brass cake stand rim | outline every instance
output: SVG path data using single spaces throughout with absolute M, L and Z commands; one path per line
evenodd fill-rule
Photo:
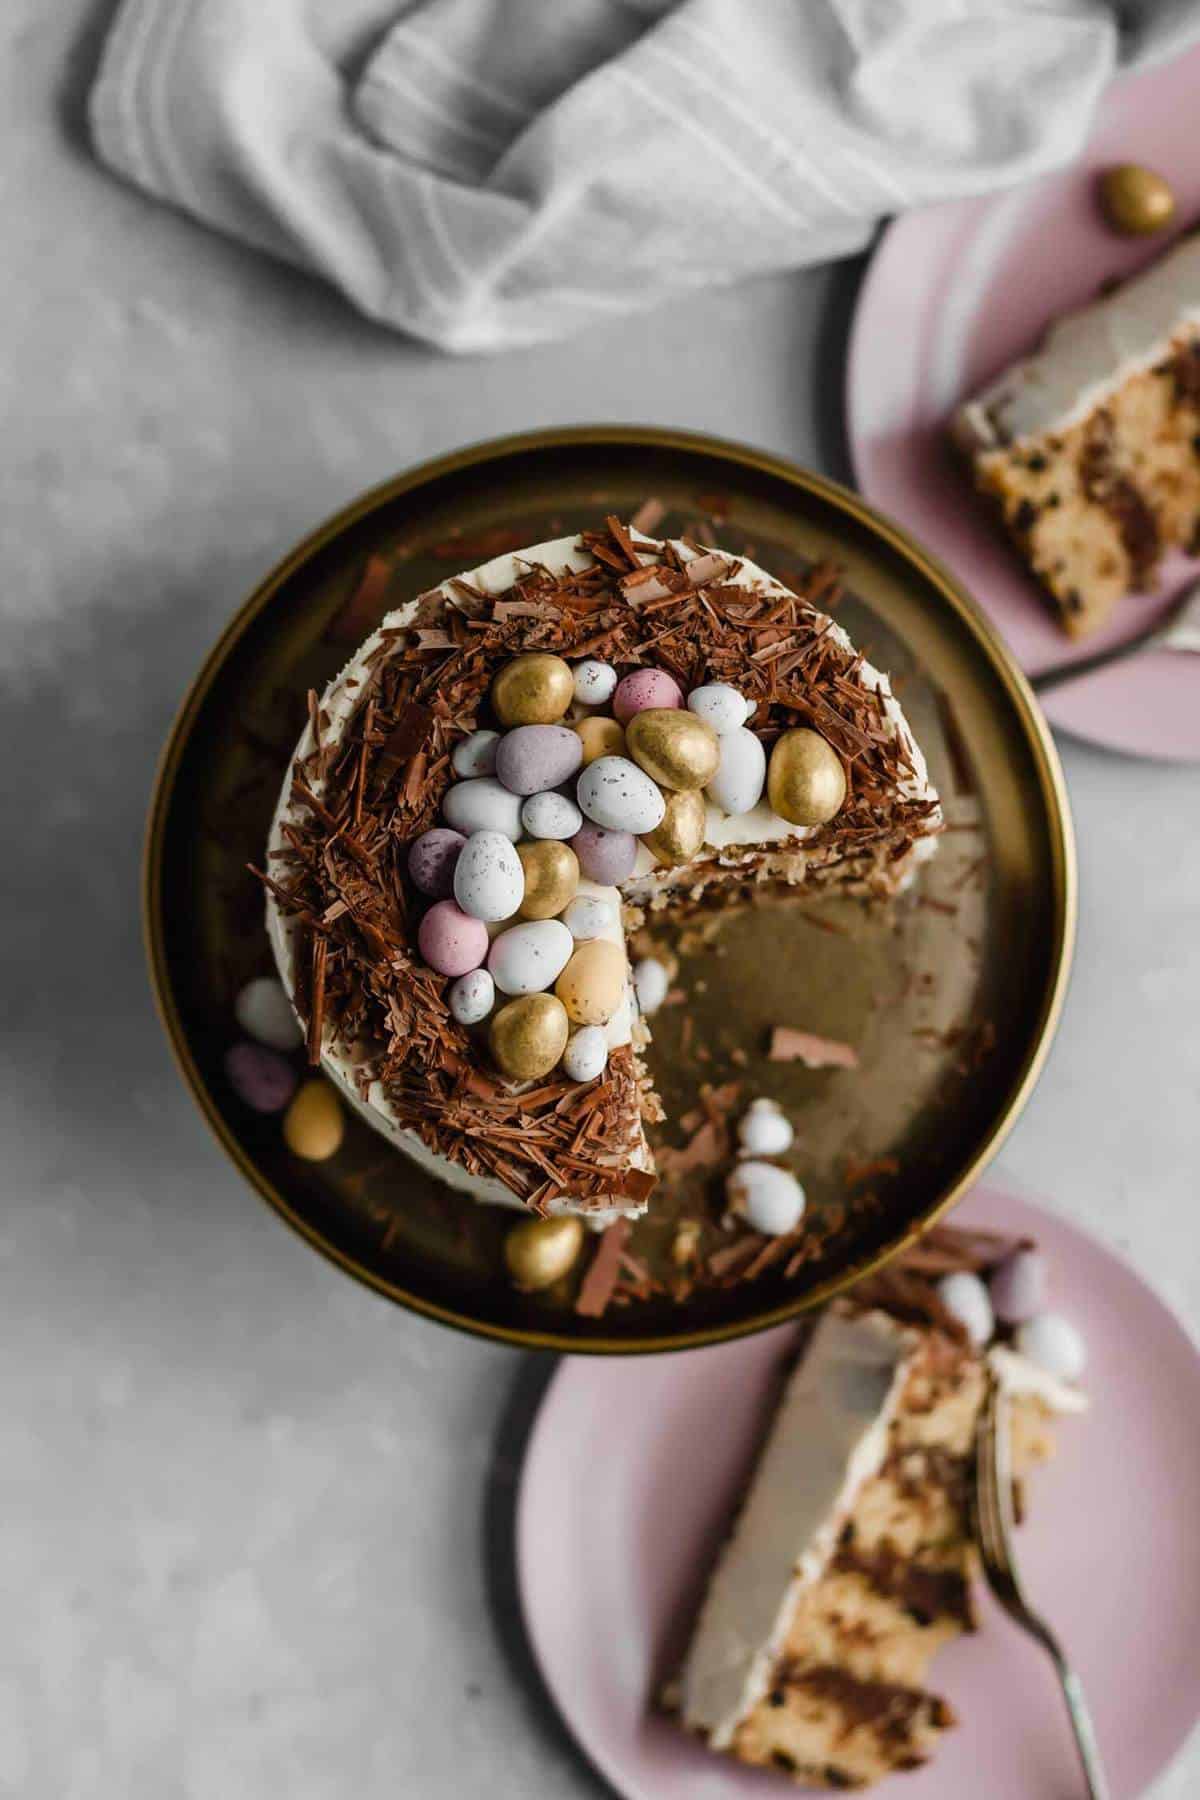
M 327 1259 L 370 1289 L 411 1311 L 474 1336 L 520 1348 L 575 1354 L 657 1355 L 727 1342 L 787 1323 L 827 1301 L 910 1247 L 968 1191 L 1008 1137 L 1042 1070 L 1062 1011 L 1069 979 L 1077 924 L 1077 861 L 1068 792 L 1056 746 L 1028 682 L 997 630 L 953 574 L 901 527 L 841 483 L 766 450 L 701 432 L 663 427 L 601 424 L 550 428 L 486 439 L 422 462 L 370 488 L 315 528 L 266 573 L 225 626 L 184 694 L 157 762 L 144 838 L 141 889 L 141 927 L 154 1003 L 178 1072 L 215 1139 L 253 1189 L 292 1230 Z M 643 1336 L 574 1336 L 565 1331 L 494 1324 L 412 1292 L 345 1252 L 296 1211 L 243 1147 L 213 1101 L 190 1047 L 170 983 L 163 927 L 163 853 L 175 784 L 195 720 L 234 647 L 290 577 L 352 526 L 398 496 L 466 469 L 526 452 L 622 443 L 717 458 L 772 477 L 816 496 L 864 526 L 922 574 L 971 632 L 1007 693 L 1033 755 L 1050 825 L 1054 902 L 1054 967 L 1033 1039 L 1008 1104 L 952 1187 L 898 1242 L 849 1266 L 802 1297 L 729 1323 Z

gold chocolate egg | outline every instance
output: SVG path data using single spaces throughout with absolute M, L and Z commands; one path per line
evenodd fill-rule
M 1163 230 L 1173 221 L 1176 209 L 1175 194 L 1166 179 L 1148 167 L 1130 163 L 1114 166 L 1104 171 L 1099 182 L 1100 204 L 1108 222 L 1117 231 L 1125 235 L 1150 235 Z
M 560 1059 L 569 1035 L 568 1016 L 562 1001 L 547 993 L 535 993 L 520 996 L 506 1003 L 493 1016 L 489 1032 L 490 1049 L 497 1065 L 505 1076 L 514 1081 L 535 1081 L 550 1072 Z
M 770 755 L 767 783 L 769 803 L 773 811 L 795 825 L 814 826 L 830 821 L 842 807 L 846 793 L 846 778 L 841 761 L 829 743 L 815 731 L 803 727 L 786 731 L 777 741 Z
M 670 792 L 666 796 L 666 809 L 662 822 L 654 831 L 644 835 L 641 840 L 663 865 L 676 866 L 689 862 L 696 856 L 704 841 L 706 825 L 706 805 L 701 791 L 688 789 Z
M 681 709 L 650 708 L 633 715 L 626 727 L 628 754 L 660 786 L 675 790 L 702 789 L 715 775 L 720 759 L 720 741 L 714 729 L 697 715 Z
M 580 868 L 576 854 L 568 843 L 544 838 L 517 845 L 517 853 L 524 870 L 525 883 L 524 896 L 518 910 L 519 917 L 532 920 L 542 920 L 557 917 L 575 896 L 580 878 Z
M 324 1079 L 314 1078 L 303 1083 L 294 1096 L 283 1118 L 283 1134 L 288 1149 L 295 1155 L 307 1160 L 322 1161 L 333 1155 L 341 1144 L 344 1133 L 344 1120 L 341 1104 L 333 1088 Z
M 562 658 L 546 653 L 525 653 L 506 664 L 497 672 L 492 684 L 492 702 L 498 720 L 505 726 L 558 722 L 563 718 L 574 696 L 574 678 L 570 667 Z
M 549 1218 L 532 1218 L 517 1225 L 509 1232 L 504 1245 L 505 1261 L 516 1285 L 525 1291 L 538 1291 L 551 1286 L 569 1271 L 579 1256 L 584 1240 L 584 1228 L 578 1215 L 563 1215 Z
M 625 729 L 615 718 L 594 715 L 575 722 L 574 727 L 583 744 L 583 767 L 603 756 L 612 755 L 623 756 L 627 755 Z
M 555 992 L 573 1023 L 581 1025 L 601 1025 L 607 1023 L 617 1010 L 625 994 L 628 962 L 622 947 L 608 940 L 596 939 L 582 943 L 575 951 L 555 983 Z

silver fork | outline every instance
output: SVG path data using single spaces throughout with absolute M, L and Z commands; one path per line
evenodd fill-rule
M 976 1532 L 987 1582 L 1006 1613 L 1046 1649 L 1058 1674 L 1087 1785 L 1088 1800 L 1109 1800 L 1109 1791 L 1094 1730 L 1079 1677 L 1069 1665 L 1056 1637 L 1027 1601 L 1014 1560 L 1012 1540 L 1014 1524 L 1010 1423 L 1007 1398 L 1000 1383 L 993 1378 L 977 1429 L 973 1495 Z
M 1200 582 L 1193 582 L 1182 590 L 1159 617 L 1127 639 L 1073 662 L 1058 665 L 1030 676 L 1030 682 L 1035 692 L 1041 693 L 1082 677 L 1110 664 L 1153 648 L 1200 653 Z

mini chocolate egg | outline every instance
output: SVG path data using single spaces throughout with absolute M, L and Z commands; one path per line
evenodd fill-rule
M 443 816 L 451 827 L 468 836 L 482 830 L 501 832 L 515 843 L 521 836 L 521 798 L 507 790 L 495 777 L 482 777 L 463 781 L 448 787 L 442 801 Z
M 624 756 L 626 752 L 625 728 L 615 719 L 604 716 L 594 716 L 576 721 L 573 727 L 580 739 L 583 752 L 582 763 L 585 768 L 600 757 L 613 755 Z
M 490 776 L 495 772 L 496 754 L 501 734 L 495 730 L 481 729 L 473 732 L 455 747 L 451 755 L 451 765 L 455 775 L 462 779 Z
M 479 920 L 495 922 L 511 917 L 522 907 L 526 883 L 521 853 L 509 837 L 500 831 L 483 830 L 472 834 L 460 852 L 454 873 L 454 897 L 462 911 Z
M 234 1002 L 234 1015 L 241 1029 L 258 1042 L 280 1051 L 294 1050 L 304 1041 L 304 1033 L 282 983 L 273 976 L 262 976 L 249 981 L 239 991 Z
M 612 696 L 617 685 L 617 671 L 609 664 L 596 658 L 588 658 L 574 666 L 574 697 L 580 705 L 597 706 L 605 704 Z
M 791 1147 L 794 1137 L 793 1127 L 776 1102 L 767 1098 L 759 1098 L 754 1100 L 739 1122 L 737 1132 L 742 1154 L 753 1157 L 766 1157 L 782 1155 Z
M 608 1058 L 608 1046 L 605 1028 L 600 1025 L 581 1026 L 573 1033 L 563 1054 L 563 1070 L 571 1080 L 582 1083 L 597 1079 L 606 1069 Z
M 523 1082 L 537 1080 L 549 1073 L 560 1060 L 568 1039 L 570 1027 L 566 1008 L 555 995 L 539 992 L 524 994 L 507 1002 L 493 1016 L 489 1032 L 490 1049 L 498 1067 L 510 1080 Z
M 958 1270 L 942 1276 L 936 1285 L 936 1293 L 943 1306 L 964 1328 L 972 1344 L 980 1348 L 989 1341 L 994 1332 L 994 1315 L 987 1288 L 979 1276 L 969 1270 Z
M 559 840 L 540 839 L 518 845 L 517 853 L 524 871 L 524 895 L 518 910 L 521 917 L 533 920 L 557 918 L 574 897 L 579 884 L 580 870 L 577 856 L 568 843 Z
M 700 717 L 685 710 L 650 709 L 638 712 L 625 729 L 629 755 L 659 786 L 674 790 L 700 790 L 711 780 L 720 762 L 720 740 L 715 730 Z
M 453 892 L 455 868 L 467 839 L 461 832 L 444 827 L 435 827 L 421 834 L 409 847 L 407 865 L 410 877 L 420 891 L 433 898 L 445 898 Z
M 804 1189 L 792 1173 L 769 1162 L 746 1160 L 737 1164 L 727 1177 L 726 1192 L 730 1208 L 754 1230 L 769 1236 L 783 1236 L 795 1230 L 803 1217 L 806 1201 Z
M 256 1112 L 269 1114 L 281 1111 L 286 1107 L 297 1087 L 298 1077 L 294 1068 L 276 1051 L 262 1045 L 242 1042 L 233 1046 L 226 1052 L 224 1060 L 226 1074 L 232 1088 L 242 1102 Z
M 624 999 L 627 969 L 627 960 L 623 948 L 606 939 L 594 939 L 578 945 L 555 983 L 555 991 L 571 1020 L 579 1025 L 604 1025 L 610 1020 Z
M 499 992 L 509 996 L 541 992 L 550 989 L 574 953 L 574 940 L 566 927 L 558 919 L 544 919 L 511 926 L 493 939 L 488 953 L 487 966 Z
M 607 898 L 593 895 L 577 895 L 563 912 L 562 919 L 576 941 L 586 941 L 603 936 L 614 928 L 617 922 L 617 906 Z
M 989 1283 L 989 1291 L 995 1315 L 1003 1324 L 1016 1325 L 1028 1320 L 1045 1307 L 1048 1271 L 1045 1256 L 1033 1246 L 1020 1246 L 994 1268 Z
M 662 865 L 679 866 L 692 860 L 703 845 L 707 819 L 705 800 L 701 792 L 692 789 L 669 792 L 666 797 L 666 806 L 663 819 L 654 831 L 643 835 L 641 840 Z
M 645 1017 L 652 1016 L 663 1004 L 669 990 L 669 977 L 667 968 L 657 957 L 646 957 L 638 961 L 633 967 L 632 974 L 635 994 L 639 1009 Z
M 513 727 L 534 724 L 554 724 L 563 718 L 574 696 L 574 677 L 570 667 L 562 658 L 548 653 L 530 652 L 518 656 L 499 670 L 493 680 L 491 692 L 493 708 L 502 725 Z
M 576 799 L 587 819 L 607 830 L 627 832 L 639 836 L 654 830 L 661 822 L 665 812 L 665 798 L 660 788 L 636 763 L 624 757 L 604 756 L 587 766 L 579 776 L 576 787 Z
M 521 820 L 525 831 L 533 838 L 563 840 L 572 838 L 583 824 L 583 816 L 575 802 L 563 794 L 552 790 L 533 794 L 524 800 L 521 810 Z
M 495 983 L 489 970 L 480 967 L 458 978 L 449 989 L 448 1000 L 451 1014 L 458 1023 L 467 1026 L 479 1023 L 492 1012 L 495 1002 Z
M 1083 1374 L 1087 1361 L 1086 1345 L 1077 1328 L 1061 1314 L 1042 1312 L 1018 1326 L 1015 1338 L 1015 1347 L 1019 1353 L 1048 1374 L 1065 1381 L 1076 1381 Z
M 534 1292 L 548 1288 L 567 1274 L 578 1258 L 584 1243 L 584 1227 L 578 1215 L 561 1215 L 555 1217 L 527 1219 L 511 1229 L 505 1241 L 504 1252 L 506 1264 L 516 1286 L 525 1291 Z
M 418 931 L 418 946 L 425 962 L 439 974 L 458 977 L 482 965 L 488 955 L 489 939 L 486 924 L 481 920 L 465 913 L 453 899 L 444 899 L 435 903 L 422 918 Z
M 703 720 L 720 736 L 737 729 L 744 724 L 747 716 L 747 702 L 737 689 L 727 683 L 711 683 L 694 688 L 687 697 L 687 709 Z
M 511 793 L 527 796 L 565 783 L 579 770 L 582 760 L 582 747 L 578 734 L 568 726 L 555 724 L 535 724 L 518 727 L 504 734 L 500 741 L 496 756 L 496 776 Z
M 667 671 L 651 668 L 643 668 L 624 676 L 617 685 L 613 697 L 613 712 L 620 723 L 625 724 L 637 714 L 646 709 L 677 709 L 683 707 L 684 697 L 678 682 Z
M 765 749 L 760 739 L 746 727 L 739 726 L 719 736 L 720 760 L 716 771 L 706 787 L 707 795 L 720 810 L 729 815 L 740 815 L 750 812 L 760 801 L 765 783 L 767 766 Z
M 1125 235 L 1150 235 L 1166 229 L 1175 217 L 1176 199 L 1170 184 L 1156 171 L 1141 165 L 1126 163 L 1109 168 L 1102 173 L 1099 183 L 1099 200 L 1106 219 L 1115 230 Z
M 846 777 L 841 760 L 826 739 L 808 728 L 796 728 L 783 733 L 774 746 L 769 762 L 767 783 L 770 805 L 775 813 L 790 823 L 802 826 L 816 826 L 830 821 L 841 809 L 846 796 Z
M 602 886 L 617 886 L 631 875 L 637 861 L 638 841 L 629 831 L 611 831 L 586 821 L 570 841 L 579 861 L 582 876 Z
M 315 1078 L 307 1081 L 298 1089 L 283 1119 L 283 1136 L 288 1149 L 295 1155 L 309 1161 L 323 1161 L 333 1155 L 340 1146 L 344 1135 L 344 1118 L 341 1105 L 333 1088 L 323 1079 Z

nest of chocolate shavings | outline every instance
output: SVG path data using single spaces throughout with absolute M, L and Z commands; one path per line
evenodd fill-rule
M 411 624 L 380 629 L 354 694 L 354 711 L 339 731 L 311 697 L 310 730 L 294 768 L 281 848 L 263 878 L 297 931 L 298 1006 L 307 1020 L 311 1061 L 332 1045 L 354 1057 L 363 1094 L 377 1079 L 397 1120 L 430 1148 L 474 1175 L 495 1178 L 539 1212 L 558 1194 L 585 1206 L 646 1199 L 655 1177 L 631 1163 L 641 1145 L 641 1117 L 657 1117 L 657 1102 L 632 1047 L 614 1050 L 603 1078 L 583 1087 L 556 1076 L 521 1092 L 494 1074 L 480 1039 L 453 1020 L 445 998 L 450 982 L 424 965 L 414 947 L 421 902 L 406 875 L 407 846 L 435 822 L 451 777 L 450 750 L 467 732 L 492 721 L 487 697 L 493 675 L 508 658 L 532 650 L 605 658 L 621 670 L 651 664 L 672 673 L 686 691 L 703 682 L 728 681 L 758 701 L 752 725 L 768 746 L 790 725 L 811 724 L 839 751 L 847 773 L 847 800 L 837 818 L 804 843 L 812 864 L 838 878 L 886 839 L 896 860 L 930 828 L 935 803 L 901 791 L 914 774 L 906 741 L 889 726 L 882 697 L 861 681 L 862 658 L 836 642 L 822 607 L 837 597 L 838 572 L 824 564 L 809 571 L 804 596 L 734 586 L 737 559 L 714 552 L 688 563 L 673 545 L 640 544 L 612 517 L 603 528 L 580 535 L 592 566 L 559 574 L 531 564 L 505 592 L 487 593 L 462 578 L 419 597 Z

